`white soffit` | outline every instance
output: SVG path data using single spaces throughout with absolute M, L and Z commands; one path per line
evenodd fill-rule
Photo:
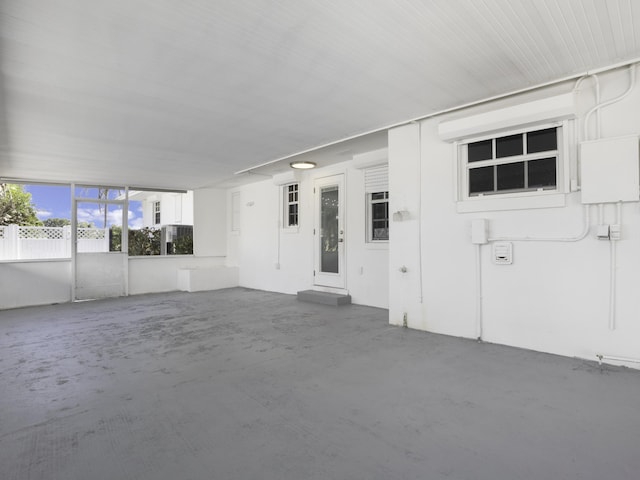
M 179 2 L 174 0 L 4 0 L 0 2 L 0 176 L 65 182 L 123 184 L 165 188 L 191 189 L 234 180 L 234 173 L 340 140 L 477 101 L 542 84 L 612 64 L 640 58 L 640 2 L 633 0 L 405 0 L 392 2 L 361 0 L 192 0 Z

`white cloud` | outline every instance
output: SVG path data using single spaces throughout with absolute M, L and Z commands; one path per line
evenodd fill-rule
M 36 211 L 36 215 L 40 220 L 49 218 L 54 214 L 50 211 L 44 210 L 38 210 Z
M 97 227 L 101 228 L 103 224 L 104 214 L 100 209 L 96 208 L 78 208 L 77 213 L 77 218 L 78 222 L 87 222 L 95 224 Z
M 99 228 L 103 228 L 104 220 L 104 211 L 102 211 L 98 208 L 79 208 L 77 214 L 78 222 L 91 222 Z M 112 208 L 107 211 L 107 226 L 120 226 L 122 223 L 122 218 L 123 208 Z M 142 216 L 136 215 L 136 212 L 130 211 L 128 213 L 128 222 L 129 228 L 137 229 L 143 227 L 143 220 Z
M 134 229 L 139 229 L 143 227 L 143 218 L 141 217 L 137 217 L 130 212 L 129 218 L 128 223 L 129 221 L 129 228 Z

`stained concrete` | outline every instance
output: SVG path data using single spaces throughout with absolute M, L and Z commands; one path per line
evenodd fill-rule
M 638 479 L 640 470 L 640 372 L 586 362 L 388 326 L 386 311 L 354 305 L 335 307 L 297 302 L 296 297 L 242 289 L 224 291 L 143 296 L 0 312 L 0 476 L 3 480 L 230 479 L 455 479 L 459 480 L 576 479 Z

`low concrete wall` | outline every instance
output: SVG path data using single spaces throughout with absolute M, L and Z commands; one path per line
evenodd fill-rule
M 215 290 L 234 287 L 239 285 L 239 271 L 238 267 L 216 266 L 218 267 L 190 268 L 179 269 L 178 274 L 178 289 L 183 291 L 194 292 L 198 291 Z
M 71 298 L 71 259 L 62 260 L 28 261 L 3 262 L 0 266 L 0 309 L 18 308 L 19 307 L 69 302 Z
M 167 256 L 155 256 L 153 257 L 130 257 L 129 262 L 129 295 L 137 294 L 162 292 L 179 290 L 178 279 L 178 272 L 187 269 L 210 269 L 225 266 L 225 257 Z
M 232 287 L 238 285 L 237 269 L 225 267 L 225 257 L 164 256 L 130 257 L 128 261 L 128 271 L 129 294 L 155 293 L 180 290 L 194 291 Z M 71 259 L 49 259 L 47 260 L 26 260 L 2 262 L 0 266 L 0 310 L 21 307 L 71 302 Z M 183 272 L 188 272 L 186 285 Z M 183 279 L 179 287 L 179 276 Z

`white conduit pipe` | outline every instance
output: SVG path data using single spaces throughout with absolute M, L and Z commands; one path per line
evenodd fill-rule
M 631 358 L 627 357 L 613 356 L 601 354 L 595 354 L 599 361 L 599 364 L 602 365 L 602 360 L 605 359 L 623 362 L 636 363 L 640 363 L 640 359 Z
M 418 258 L 419 264 L 418 268 L 419 272 L 419 303 L 423 303 L 423 266 L 422 237 L 423 239 L 422 231 L 424 222 L 422 218 L 422 203 L 423 199 L 422 190 L 422 122 L 418 122 L 418 198 L 418 243 Z
M 476 270 L 475 274 L 476 278 L 476 337 L 478 341 L 482 341 L 483 329 L 482 300 L 482 287 L 481 264 L 481 244 L 476 244 Z
M 600 105 L 600 83 L 598 78 L 596 74 L 592 74 L 584 76 L 578 79 L 574 87 L 574 92 L 578 91 L 579 88 L 583 81 L 589 78 L 593 79 L 595 86 L 595 95 L 596 105 Z M 598 139 L 601 133 L 601 119 L 599 107 L 596 111 L 596 133 Z M 584 124 L 585 137 L 584 140 L 588 139 L 586 135 L 588 128 L 588 118 L 585 117 Z
M 587 140 L 588 138 L 588 122 L 590 117 L 595 111 L 599 111 L 600 109 L 620 101 L 630 94 L 634 87 L 635 83 L 635 64 L 631 64 L 629 67 L 629 85 L 627 89 L 624 93 L 619 96 L 615 98 L 602 103 L 597 104 L 589 110 L 585 116 L 584 125 L 584 139 Z M 598 138 L 600 136 L 598 131 Z
M 616 326 L 616 289 L 617 251 L 617 240 L 613 238 L 610 238 L 610 278 L 609 301 L 609 330 L 615 330 Z M 621 226 L 622 208 L 622 202 L 618 202 L 616 206 L 616 224 Z
M 610 278 L 609 301 L 609 330 L 615 330 L 615 310 L 616 302 L 615 304 L 616 292 L 616 264 L 617 260 L 616 249 L 616 240 L 610 239 Z
M 582 240 L 588 235 L 590 228 L 590 204 L 584 204 L 584 220 L 583 227 L 580 233 L 575 236 L 567 237 L 531 237 L 527 236 L 519 237 L 514 236 L 494 237 L 488 239 L 489 242 L 502 241 L 521 241 L 544 242 L 576 242 Z
M 602 225 L 604 220 L 604 204 L 598 204 L 598 225 Z

